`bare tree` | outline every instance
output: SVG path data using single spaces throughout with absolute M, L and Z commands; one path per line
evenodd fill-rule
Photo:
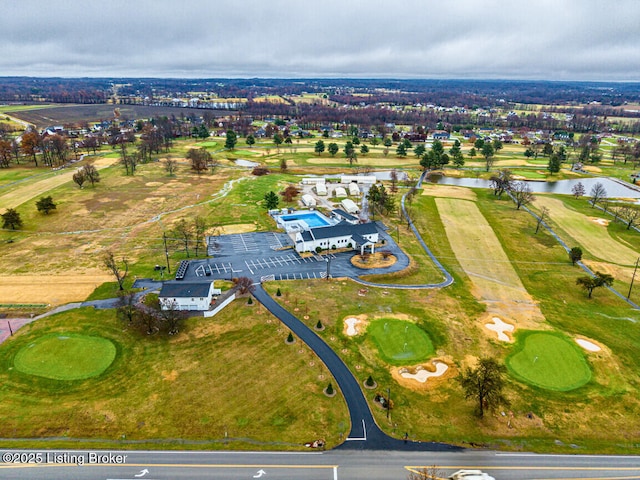
M 187 258 L 189 258 L 189 245 L 192 239 L 193 233 L 192 226 L 184 219 L 180 219 L 175 225 L 173 229 L 173 233 L 182 244 Z
M 208 226 L 207 220 L 203 217 L 197 215 L 194 219 L 193 227 L 195 239 L 195 256 L 198 257 L 199 252 L 199 248 L 202 242 L 204 234 Z
M 630 205 L 626 205 L 619 208 L 619 215 L 621 219 L 625 222 L 627 226 L 627 230 L 628 230 L 637 223 L 638 220 L 640 220 L 640 208 Z
M 72 178 L 75 183 L 81 188 L 86 180 L 86 176 L 84 174 L 83 168 L 80 168 L 78 171 L 73 174 Z
M 159 314 L 160 320 L 167 325 L 169 335 L 176 335 L 179 331 L 179 326 L 182 321 L 188 316 L 187 312 L 178 308 L 177 302 L 173 301 L 167 304 L 164 304 L 163 308 L 160 309 Z
M 128 261 L 124 256 L 121 261 L 123 266 L 123 269 L 119 266 L 112 251 L 107 251 L 104 255 L 103 260 L 104 266 L 113 273 L 116 278 L 120 291 L 124 290 L 123 284 L 128 272 Z
M 130 291 L 122 291 L 119 293 L 118 300 L 116 311 L 117 317 L 121 320 L 125 322 L 129 325 L 133 324 L 135 319 L 137 310 L 135 305 L 136 303 L 135 298 L 135 294 Z
M 177 169 L 177 165 L 178 165 L 176 160 L 170 157 L 167 157 L 164 161 L 164 168 L 168 175 L 173 177 Z
M 586 192 L 584 186 L 580 181 L 573 186 L 571 190 L 573 195 L 577 199 L 582 196 L 584 196 Z
M 591 199 L 590 202 L 593 209 L 598 202 L 603 200 L 607 198 L 607 192 L 604 186 L 601 182 L 596 182 L 598 183 L 594 184 L 590 192 Z
M 435 465 L 430 465 L 432 466 L 425 467 L 415 470 L 410 471 L 407 477 L 407 480 L 439 480 L 444 478 L 444 472 Z
M 537 224 L 536 227 L 535 234 L 537 234 L 541 225 L 542 224 L 548 219 L 549 215 L 549 210 L 547 207 L 543 206 L 539 215 L 538 216 Z
M 96 167 L 92 164 L 87 164 L 83 166 L 83 171 L 86 178 L 91 184 L 93 186 L 100 181 L 100 175 Z
M 512 184 L 511 192 L 516 203 L 516 208 L 520 209 L 521 206 L 525 205 L 525 206 L 535 200 L 535 197 L 528 183 L 523 181 L 519 181 Z
M 253 284 L 253 280 L 248 277 L 238 277 L 233 279 L 233 282 L 238 289 L 238 293 L 242 295 L 253 292 L 255 288 Z

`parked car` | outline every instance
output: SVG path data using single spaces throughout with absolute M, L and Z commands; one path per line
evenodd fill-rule
M 456 472 L 449 476 L 449 479 L 454 480 L 495 480 L 495 478 L 479 470 L 464 470 L 464 469 Z

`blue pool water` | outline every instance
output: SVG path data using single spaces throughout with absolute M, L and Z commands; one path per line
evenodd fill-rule
M 331 225 L 331 223 L 323 216 L 317 212 L 305 212 L 307 213 L 302 213 L 283 215 L 280 218 L 282 222 L 302 221 L 306 223 L 310 228 L 322 227 Z

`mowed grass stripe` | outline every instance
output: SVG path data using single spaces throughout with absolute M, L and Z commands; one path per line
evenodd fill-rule
M 445 229 L 447 237 L 456 258 L 473 283 L 479 290 L 480 296 L 487 300 L 520 301 L 530 302 L 531 298 L 509 260 L 493 230 L 474 202 L 459 199 L 443 198 L 436 198 L 435 201 Z
M 549 217 L 569 236 L 574 240 L 575 244 L 592 255 L 605 261 L 621 265 L 632 265 L 638 257 L 640 250 L 636 251 L 619 242 L 612 237 L 605 226 L 599 225 L 589 219 L 584 215 L 567 208 L 561 200 L 538 195 L 536 202 L 538 208 L 545 207 L 549 208 Z M 564 240 L 572 247 L 571 241 L 565 236 Z M 600 211 L 594 209 L 594 216 L 598 216 Z
M 23 182 L 15 189 L 5 194 L 0 196 L 0 211 L 4 212 L 5 209 L 14 208 L 32 199 L 66 183 L 72 181 L 73 174 L 77 171 L 74 167 L 62 171 L 51 177 L 33 182 L 27 181 Z M 114 163 L 113 159 L 102 158 L 96 160 L 94 164 L 98 170 L 108 167 Z

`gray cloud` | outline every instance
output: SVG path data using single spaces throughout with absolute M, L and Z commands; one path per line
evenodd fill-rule
M 298 0 L 183 0 L 150 0 L 95 2 L 26 0 L 5 4 L 0 21 L 0 75 L 71 76 L 151 76 L 222 77 L 226 76 L 327 77 L 522 78 L 592 80 L 640 80 L 640 4 L 635 0 L 455 0 L 445 2 L 429 0 L 326 0 L 320 3 Z

